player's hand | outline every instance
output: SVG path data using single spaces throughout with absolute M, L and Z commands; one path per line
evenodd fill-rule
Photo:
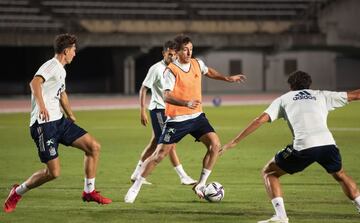
M 144 111 L 145 112 L 141 112 L 141 123 L 143 126 L 147 126 L 148 122 L 148 118 L 146 112 Z
M 40 108 L 39 114 L 39 118 L 43 121 L 48 122 L 50 117 L 49 114 L 48 110 L 44 107 L 42 108 Z
M 204 199 L 204 198 L 205 194 L 204 196 L 205 185 L 201 184 L 203 185 L 201 185 L 198 183 L 194 185 L 192 189 L 195 193 L 200 199 Z
M 191 100 L 186 102 L 186 107 L 190 108 L 191 109 L 196 109 L 199 105 L 200 107 L 201 101 L 199 100 Z
M 76 120 L 75 116 L 73 115 L 69 115 L 71 116 L 66 117 L 73 122 L 77 121 Z
M 241 74 L 236 74 L 238 75 L 229 76 L 228 78 L 228 82 L 231 82 L 244 83 L 246 79 L 247 79 L 245 75 Z
M 222 146 L 219 152 L 220 157 L 222 155 L 228 150 L 236 146 L 236 143 L 234 142 L 230 142 Z

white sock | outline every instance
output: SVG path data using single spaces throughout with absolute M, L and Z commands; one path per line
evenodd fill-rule
M 16 188 L 15 191 L 18 195 L 22 195 L 26 193 L 26 192 L 30 190 L 26 185 L 25 182 L 23 183 Z
M 131 176 L 131 179 L 135 180 L 137 178 L 140 173 L 140 171 L 142 167 L 143 161 L 139 160 L 137 165 L 134 171 Z
M 353 202 L 358 211 L 360 212 L 360 196 L 359 196 L 357 197 L 353 200 Z
M 136 180 L 132 186 L 132 188 L 136 190 L 140 190 L 141 187 L 143 183 L 146 179 L 144 178 L 145 177 L 139 176 Z
M 285 209 L 284 202 L 282 197 L 276 197 L 271 200 L 271 201 L 275 210 L 276 216 L 280 217 L 281 218 L 287 218 L 287 215 Z
M 184 167 L 180 164 L 175 167 L 174 168 L 180 178 L 186 177 L 187 175 L 183 168 Z
M 90 193 L 95 190 L 95 178 L 90 178 L 92 179 L 85 178 L 84 183 L 84 192 L 89 193 Z
M 206 184 L 206 182 L 211 172 L 212 171 L 204 168 L 203 167 L 200 177 L 198 185 L 199 184 Z

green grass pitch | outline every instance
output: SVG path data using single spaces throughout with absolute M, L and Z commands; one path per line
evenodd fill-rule
M 97 189 L 114 200 L 112 204 L 103 206 L 92 203 L 83 203 L 80 198 L 83 187 L 83 153 L 79 150 L 69 147 L 60 146 L 61 176 L 55 180 L 27 193 L 20 202 L 15 212 L 8 214 L 1 212 L 0 222 L 169 222 L 173 223 L 204 222 L 218 223 L 235 222 L 254 222 L 268 218 L 273 214 L 273 210 L 265 192 L 260 173 L 263 166 L 275 153 L 291 141 L 291 135 L 285 122 L 281 120 L 265 125 L 219 159 L 208 181 L 218 181 L 224 185 L 226 198 L 220 203 L 210 203 L 198 199 L 189 186 L 182 186 L 168 159 L 164 160 L 147 179 L 154 185 L 144 185 L 134 204 L 125 204 L 122 199 L 130 186 L 129 177 L 139 158 L 141 152 L 149 140 L 151 127 L 143 127 L 140 123 L 138 109 L 125 110 L 91 111 L 79 111 L 75 112 L 79 124 L 97 138 L 103 144 L 96 182 Z M 286 208 L 291 222 L 302 223 L 318 223 L 325 222 L 340 223 L 360 222 L 360 215 L 356 213 L 355 208 L 342 192 L 340 187 L 317 163 L 303 172 L 292 176 L 287 175 L 281 178 Z M 17 113 L 15 114 L 0 114 L 0 200 L 4 201 L 12 184 L 22 182 L 35 171 L 43 167 L 38 158 L 35 146 L 30 136 L 28 127 L 29 113 Z M 344 169 L 360 184 L 360 103 L 353 103 L 329 114 L 329 124 L 342 154 Z M 256 106 L 238 106 L 208 107 L 204 109 L 211 123 L 224 143 L 231 139 L 255 117 L 267 107 L 258 105 Z M 185 170 L 194 178 L 198 179 L 205 148 L 201 143 L 195 143 L 191 136 L 187 136 L 176 147 Z

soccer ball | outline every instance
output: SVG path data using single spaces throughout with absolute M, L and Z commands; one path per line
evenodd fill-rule
M 219 107 L 221 105 L 222 101 L 223 100 L 219 97 L 214 97 L 212 100 L 212 102 L 215 107 Z
M 224 194 L 225 194 L 223 186 L 220 183 L 216 182 L 212 182 L 208 184 L 207 184 L 204 191 L 204 197 L 207 201 L 212 202 L 219 202 L 224 198 Z

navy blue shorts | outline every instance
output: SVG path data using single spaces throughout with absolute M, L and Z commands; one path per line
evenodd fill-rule
M 216 132 L 210 124 L 204 113 L 201 114 L 201 115 L 193 119 L 180 122 L 166 122 L 161 136 L 158 143 L 161 144 L 171 144 L 179 142 L 182 138 L 188 134 L 191 134 L 196 140 L 197 141 L 205 134 L 211 132 Z
M 87 133 L 86 131 L 67 118 L 62 117 L 61 119 L 55 121 L 39 124 L 36 121 L 30 128 L 30 132 L 33 139 L 38 149 L 38 154 L 40 158 L 41 162 L 46 163 L 49 161 L 58 157 L 58 147 L 60 143 L 66 146 L 71 145 L 74 141 Z
M 163 128 L 165 124 L 166 119 L 167 119 L 165 115 L 165 109 L 152 109 L 154 110 L 150 110 L 150 114 L 152 126 L 154 133 L 157 143 L 162 133 Z
M 342 162 L 340 153 L 338 149 L 335 145 L 329 145 L 314 147 L 299 151 L 293 149 L 292 145 L 288 145 L 286 148 L 278 152 L 275 156 L 275 161 L 278 166 L 287 173 L 291 174 L 302 171 L 310 165 L 315 162 L 319 163 L 328 173 L 334 173 L 339 171 L 342 167 Z

